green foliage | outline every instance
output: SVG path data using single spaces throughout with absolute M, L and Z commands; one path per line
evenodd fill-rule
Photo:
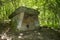
M 38 9 L 36 10 L 40 11 L 39 17 L 40 25 L 42 25 L 54 27 L 60 28 L 59 25 L 60 27 L 60 0 L 0 0 L 0 20 L 4 20 L 8 19 L 8 16 L 16 9 L 21 6 L 24 6 L 29 7 L 34 9 Z

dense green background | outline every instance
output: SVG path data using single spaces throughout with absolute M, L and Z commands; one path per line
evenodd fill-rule
M 0 22 L 5 21 L 3 20 L 8 20 L 8 16 L 13 12 L 14 12 L 14 10 L 21 6 L 25 6 L 31 8 L 38 10 L 40 12 L 39 17 L 40 26 L 45 26 L 57 28 L 60 28 L 60 0 L 0 0 Z

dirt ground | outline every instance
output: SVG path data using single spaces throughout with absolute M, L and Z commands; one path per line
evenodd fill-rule
M 18 33 L 16 33 L 14 38 L 12 39 L 15 40 L 60 40 L 60 33 L 57 33 L 59 32 L 52 30 L 54 29 L 45 28 L 41 28 L 39 29 L 31 30 L 25 31 Z M 17 35 L 17 36 L 16 37 L 16 35 Z
M 20 32 L 10 33 L 8 31 L 7 35 L 10 35 L 6 38 L 2 40 L 7 40 L 9 39 L 7 38 L 12 38 L 8 40 L 59 40 L 60 40 L 60 33 L 56 31 L 52 30 L 54 29 L 46 28 L 40 28 L 33 30 L 29 30 Z M 0 39 L 1 40 L 3 39 Z

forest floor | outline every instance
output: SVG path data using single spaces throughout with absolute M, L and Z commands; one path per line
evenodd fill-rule
M 29 31 L 21 32 L 18 37 L 19 38 L 14 40 L 60 40 L 60 33 L 58 33 L 58 32 L 51 29 L 45 28 L 39 28 L 41 29 L 37 29 Z
M 52 30 L 54 29 L 44 28 L 39 28 L 41 29 L 30 30 L 17 33 L 17 32 L 12 35 L 8 34 L 13 38 L 8 40 L 60 40 L 60 33 L 56 31 Z M 1 39 L 0 38 L 0 40 L 1 40 Z M 5 39 L 4 38 L 4 40 L 5 40 Z
M 42 27 L 37 29 L 24 31 L 20 32 L 12 32 L 8 30 L 9 25 L 8 25 L 5 23 L 6 24 L 0 23 L 0 40 L 60 40 L 60 30 L 59 32 L 54 30 L 50 28 Z M 3 28 L 4 28 L 4 29 L 3 30 Z M 5 29 L 6 29 L 6 30 L 5 31 Z M 1 32 L 1 30 L 2 30 L 2 31 Z M 3 31 L 4 31 L 4 32 L 3 33 Z

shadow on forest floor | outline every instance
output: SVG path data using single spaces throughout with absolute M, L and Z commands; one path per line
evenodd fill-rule
M 60 40 L 60 34 L 57 32 L 51 29 L 43 28 L 39 29 L 29 31 L 21 32 L 18 37 L 18 40 Z M 17 40 L 17 39 L 16 38 L 16 40 Z
M 17 32 L 13 34 L 12 35 L 11 33 L 7 35 L 11 35 L 9 37 L 13 38 L 9 40 L 60 40 L 60 33 L 57 33 L 59 32 L 52 30 L 54 29 L 45 28 L 41 27 L 43 28 L 38 29 L 25 31 L 17 33 Z
M 0 29 L 0 40 L 60 40 L 60 33 L 58 31 L 56 31 L 50 28 L 46 28 L 46 27 L 45 28 L 44 27 L 38 28 L 38 29 L 34 29 L 34 30 L 27 30 L 27 31 L 22 31 L 22 32 L 11 32 L 11 30 L 9 31 L 9 29 L 7 29 L 9 25 L 5 26 L 4 25 L 6 25 L 6 24 L 3 25 L 3 27 L 6 27 L 7 31 L 6 32 L 1 33 L 2 31 L 1 30 L 3 30 L 3 29 Z M 0 26 L 2 26 L 2 24 Z M 5 30 L 4 31 L 5 31 Z

